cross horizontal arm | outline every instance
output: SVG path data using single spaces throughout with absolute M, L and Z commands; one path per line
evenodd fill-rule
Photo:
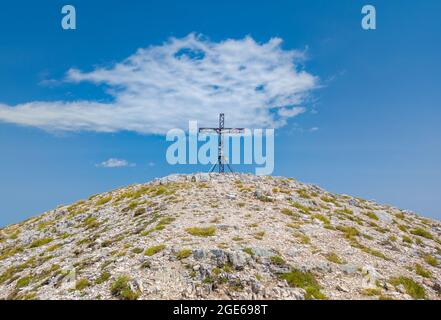
M 202 133 L 219 133 L 219 130 L 221 129 L 217 128 L 199 128 L 199 132 Z
M 221 131 L 221 133 L 231 133 L 235 134 L 240 133 L 244 133 L 245 131 L 245 129 L 243 128 L 223 128 Z

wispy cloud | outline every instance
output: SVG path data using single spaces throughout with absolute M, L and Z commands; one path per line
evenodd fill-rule
M 280 127 L 286 124 L 287 119 L 294 117 L 303 112 L 310 97 L 311 90 L 318 87 L 318 78 L 302 69 L 300 65 L 304 58 L 304 53 L 296 50 L 284 50 L 281 46 L 282 39 L 274 38 L 265 43 L 258 43 L 250 37 L 236 40 L 231 39 L 220 42 L 214 42 L 192 33 L 186 37 L 181 39 L 173 38 L 161 45 L 140 49 L 127 59 L 108 68 L 95 68 L 91 73 L 72 68 L 67 72 L 65 81 L 76 83 L 85 82 L 105 85 L 113 100 L 108 103 L 87 100 L 79 101 L 56 101 L 52 102 L 34 101 L 13 106 L 0 104 L 0 121 L 36 127 L 51 131 L 83 131 L 114 132 L 126 130 L 147 134 L 162 134 L 172 128 L 186 128 L 189 120 L 198 120 L 201 125 L 213 125 L 219 112 L 226 112 L 228 124 L 249 127 Z
M 109 168 L 126 167 L 133 167 L 137 165 L 133 163 L 129 163 L 127 160 L 114 158 L 111 158 L 107 160 L 100 163 L 95 166 L 100 167 Z

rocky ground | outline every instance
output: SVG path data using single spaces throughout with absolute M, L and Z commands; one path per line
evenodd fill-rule
M 441 222 L 420 217 L 408 211 L 349 196 L 330 193 L 316 186 L 301 183 L 293 179 L 236 174 L 201 174 L 173 175 L 142 185 L 134 185 L 91 197 L 68 206 L 62 206 L 38 216 L 0 230 L 0 298 L 7 299 L 439 299 L 441 292 Z

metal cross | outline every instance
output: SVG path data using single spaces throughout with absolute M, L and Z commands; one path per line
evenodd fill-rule
M 210 172 L 213 172 L 217 164 L 219 168 L 219 173 L 224 173 L 224 164 L 226 164 L 231 172 L 233 172 L 231 167 L 225 160 L 223 151 L 224 141 L 224 134 L 236 134 L 243 133 L 245 129 L 243 128 L 224 128 L 224 113 L 220 113 L 219 118 L 219 128 L 199 128 L 199 133 L 215 133 L 219 135 L 218 144 L 218 158 L 217 163 L 214 164 L 210 170 Z

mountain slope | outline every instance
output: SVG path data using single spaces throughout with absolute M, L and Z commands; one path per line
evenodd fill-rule
M 42 215 L 0 230 L 0 298 L 7 299 L 283 299 L 439 299 L 441 290 L 441 222 L 420 217 L 413 213 L 373 202 L 344 195 L 331 194 L 316 186 L 304 184 L 292 179 L 246 175 L 193 174 L 169 176 L 146 184 L 130 186 L 95 196 L 68 206 L 61 206 Z

